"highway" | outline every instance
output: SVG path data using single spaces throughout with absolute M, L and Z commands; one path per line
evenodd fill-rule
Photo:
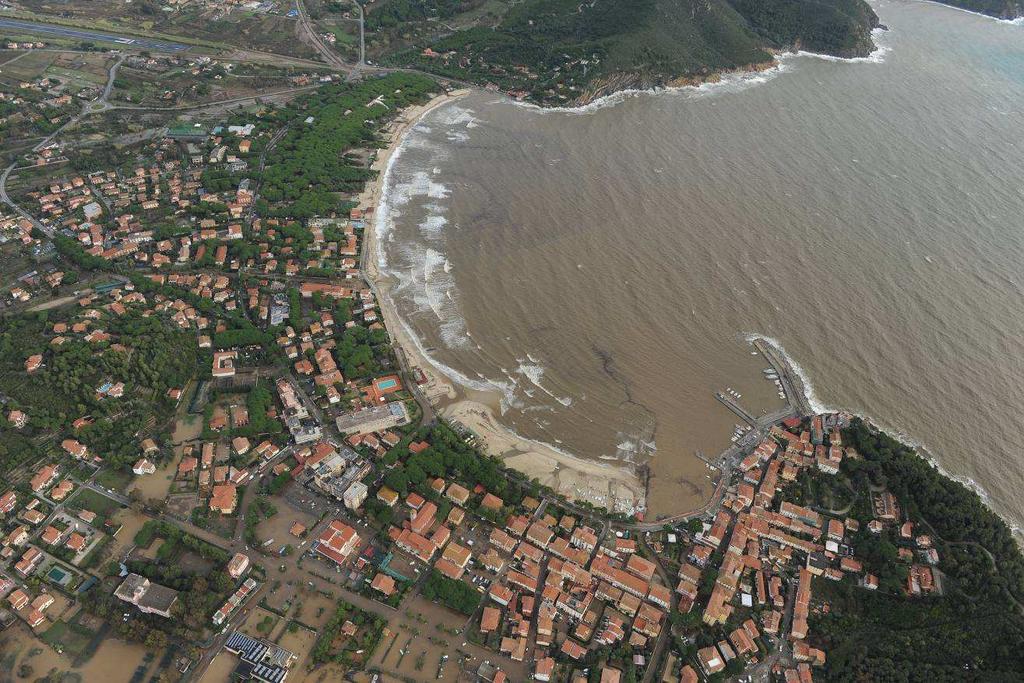
M 141 37 L 132 37 L 79 28 L 34 22 L 15 19 L 0 18 L 0 29 L 9 29 L 75 39 L 114 43 L 133 48 L 166 52 L 182 52 L 189 49 L 189 45 Z

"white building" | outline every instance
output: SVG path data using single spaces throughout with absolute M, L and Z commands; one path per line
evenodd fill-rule
M 343 501 L 345 506 L 351 510 L 355 510 L 362 506 L 368 495 L 368 487 L 360 481 L 356 481 L 350 485 L 343 495 Z

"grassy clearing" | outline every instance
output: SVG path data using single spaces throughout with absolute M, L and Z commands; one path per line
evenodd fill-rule
M 100 522 L 107 520 L 117 511 L 121 508 L 120 503 L 91 489 L 87 489 L 83 488 L 69 501 L 68 506 L 73 509 L 82 509 L 95 512 Z
M 98 485 L 112 490 L 116 492 L 124 493 L 134 477 L 129 471 L 116 470 L 109 468 L 104 468 L 97 476 L 95 481 Z
M 86 651 L 95 634 L 86 628 L 76 624 L 71 624 L 61 621 L 57 621 L 46 631 L 39 638 L 56 650 L 72 657 L 78 657 Z

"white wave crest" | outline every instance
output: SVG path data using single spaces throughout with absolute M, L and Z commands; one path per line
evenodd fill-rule
M 471 129 L 477 127 L 480 121 L 475 116 L 475 111 L 468 108 L 455 105 L 448 107 L 445 111 L 445 115 L 441 118 L 441 122 L 447 127 L 461 126 Z
M 796 52 L 785 53 L 778 58 L 782 62 L 797 57 L 803 57 L 816 59 L 824 61 L 843 63 L 863 63 L 880 64 L 884 62 L 886 57 L 892 50 L 891 46 L 883 44 L 882 38 L 887 32 L 879 27 L 872 31 L 872 37 L 875 43 L 876 47 L 868 56 L 847 58 L 801 50 Z
M 422 234 L 426 236 L 435 237 L 440 234 L 448 223 L 447 218 L 441 213 L 432 212 L 419 224 L 419 228 Z
M 835 412 L 836 409 L 825 405 L 816 395 L 808 373 L 793 357 L 788 354 L 780 341 L 770 336 L 758 333 L 749 333 L 744 335 L 744 339 L 750 344 L 757 339 L 762 339 L 773 345 L 786 360 L 800 379 L 804 389 L 805 396 L 811 409 L 816 413 Z
M 526 363 L 521 361 L 516 370 L 521 374 L 529 379 L 531 383 L 564 407 L 570 407 L 573 402 L 572 397 L 561 397 L 550 390 L 541 383 L 545 371 L 544 367 L 536 363 Z
M 573 107 L 544 107 L 528 102 L 506 99 L 516 106 L 528 108 L 542 114 L 555 113 L 575 115 L 587 115 L 608 107 L 613 107 L 629 99 L 642 96 L 679 95 L 703 97 L 724 92 L 735 93 L 757 85 L 764 84 L 788 70 L 787 62 L 796 57 L 807 57 L 837 62 L 856 63 L 882 63 L 886 55 L 891 52 L 891 47 L 880 43 L 880 38 L 886 32 L 881 28 L 871 31 L 877 47 L 869 56 L 846 58 L 804 51 L 783 54 L 778 57 L 774 66 L 764 70 L 728 73 L 715 82 L 706 82 L 701 84 L 649 89 L 625 89 L 597 99 L 585 105 Z
M 1005 19 L 966 9 L 966 8 L 957 7 L 932 0 L 918 0 L 924 4 L 934 5 L 972 15 L 1002 24 L 1012 26 L 1024 26 L 1024 17 L 1019 17 L 1015 19 Z
M 762 71 L 737 72 L 725 74 L 717 81 L 691 85 L 646 89 L 624 89 L 597 99 L 587 104 L 574 107 L 542 107 L 533 103 L 513 100 L 506 100 L 517 106 L 531 109 L 541 114 L 589 115 L 608 107 L 613 107 L 627 100 L 643 96 L 680 95 L 695 96 L 705 96 L 722 92 L 737 92 L 753 86 L 763 84 L 787 70 L 784 64 L 778 62 L 773 66 Z

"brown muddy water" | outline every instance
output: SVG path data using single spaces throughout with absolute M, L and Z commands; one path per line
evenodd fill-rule
M 696 89 L 615 97 L 578 111 L 543 111 L 480 92 L 430 113 L 412 131 L 386 173 L 387 193 L 378 222 L 383 266 L 400 314 L 435 363 L 463 385 L 500 395 L 505 425 L 522 434 L 584 457 L 652 467 L 651 513 L 678 511 L 709 495 L 713 486 L 696 452 L 714 455 L 727 446 L 737 419 L 713 399 L 713 393 L 731 386 L 754 413 L 774 408 L 780 401 L 745 339 L 754 333 L 776 338 L 807 376 L 815 404 L 862 413 L 920 445 L 950 474 L 979 488 L 993 507 L 1017 525 L 1024 519 L 1024 458 L 1022 451 L 1024 302 L 1021 267 L 1024 262 L 1024 148 L 1024 28 L 923 2 L 876 2 L 876 9 L 891 31 L 876 36 L 880 48 L 870 59 L 843 61 L 805 55 L 785 57 L 778 69 Z

